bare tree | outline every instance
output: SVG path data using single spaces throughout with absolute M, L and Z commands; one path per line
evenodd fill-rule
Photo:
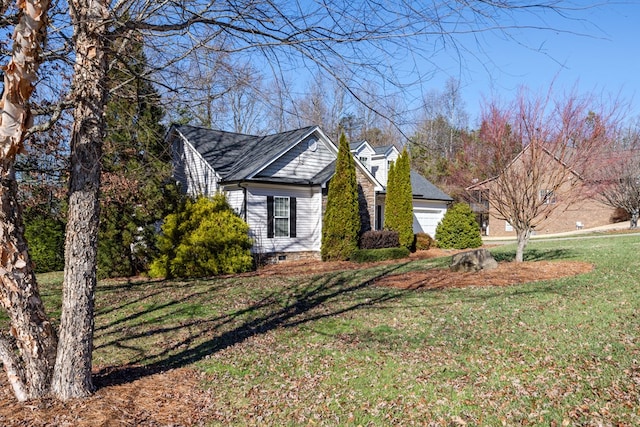
M 630 215 L 630 228 L 634 229 L 638 227 L 638 220 L 640 216 L 640 135 L 636 129 L 629 129 L 626 135 L 622 135 L 619 139 L 612 140 L 610 144 L 604 147 L 601 154 L 597 159 L 598 166 L 591 171 L 588 181 L 593 195 L 607 205 L 625 210 Z
M 345 102 L 345 93 L 344 89 L 334 82 L 329 81 L 318 73 L 309 85 L 306 96 L 293 100 L 294 112 L 294 119 L 296 126 L 301 126 L 318 125 L 331 137 L 338 141 L 340 134 L 340 119 L 344 116 Z
M 464 147 L 468 118 L 462 97 L 459 81 L 450 77 L 441 91 L 432 90 L 424 97 L 422 111 L 417 123 L 416 129 L 410 140 L 410 144 L 413 164 L 417 169 L 438 184 L 443 185 L 451 173 L 450 166 L 454 163 L 459 152 Z
M 484 167 L 488 168 L 487 175 L 494 177 L 472 187 L 473 190 L 489 190 L 489 202 L 499 218 L 510 223 L 517 235 L 516 261 L 522 262 L 525 248 L 534 229 L 548 219 L 555 210 L 567 208 L 587 195 L 584 179 L 596 165 L 595 157 L 614 135 L 610 132 L 616 128 L 616 105 L 597 105 L 594 97 L 579 97 L 574 94 L 554 100 L 550 92 L 545 96 L 533 96 L 522 90 L 517 99 L 510 104 L 501 107 L 496 103 L 491 104 L 483 111 L 480 138 L 491 158 Z

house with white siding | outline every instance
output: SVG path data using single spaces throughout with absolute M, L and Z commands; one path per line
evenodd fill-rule
M 451 197 L 444 193 L 413 169 L 410 175 L 413 197 L 413 225 L 414 233 L 426 233 L 433 237 L 435 236 L 435 229 L 444 216 L 448 207 L 453 201 Z M 394 145 L 382 146 L 371 146 L 366 140 L 350 144 L 351 152 L 374 176 L 382 185 L 386 188 L 388 174 L 391 163 L 396 161 L 400 153 Z M 376 195 L 376 218 L 375 229 L 382 229 L 384 222 L 385 191 L 383 190 Z
M 240 134 L 185 125 L 173 125 L 166 136 L 171 148 L 175 178 L 186 194 L 211 196 L 217 192 L 224 192 L 231 205 L 248 224 L 255 242 L 253 252 L 277 260 L 319 258 L 322 232 L 322 220 L 328 184 L 335 171 L 338 148 L 316 125 L 272 135 L 258 136 Z M 383 154 L 375 154 L 376 150 L 367 143 L 361 157 L 356 152 L 356 174 L 359 186 L 360 211 L 364 230 L 381 228 L 385 190 L 387 163 L 398 157 L 397 149 L 378 150 Z M 433 194 L 445 210 L 451 198 L 432 186 Z

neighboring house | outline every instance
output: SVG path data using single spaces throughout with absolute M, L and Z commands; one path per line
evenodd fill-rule
M 255 241 L 253 252 L 276 260 L 297 259 L 308 257 L 319 258 L 324 207 L 326 203 L 327 185 L 335 170 L 337 147 L 317 126 L 313 126 L 267 136 L 253 136 L 184 125 L 173 125 L 166 136 L 171 147 L 175 178 L 187 194 L 211 196 L 220 190 L 225 193 L 231 205 L 247 222 Z M 356 176 L 359 186 L 360 212 L 362 220 L 362 231 L 379 227 L 383 223 L 385 187 L 378 178 L 382 179 L 381 169 L 372 170 L 372 165 L 388 165 L 382 157 L 394 160 L 399 153 L 395 147 L 379 155 L 371 155 L 368 165 L 356 157 Z M 434 217 L 423 223 L 417 222 L 419 231 L 429 229 L 435 218 L 439 221 L 451 199 L 423 178 L 415 174 L 414 204 L 418 213 L 436 212 Z
M 538 181 L 539 187 L 536 192 L 539 200 L 542 204 L 554 205 L 548 211 L 543 222 L 533 230 L 536 235 L 552 234 L 572 231 L 577 229 L 597 227 L 608 224 L 614 209 L 605 205 L 587 194 L 585 185 L 571 186 L 566 182 L 559 186 L 556 193 L 544 187 L 545 178 L 543 175 Z M 484 235 L 496 237 L 516 237 L 516 233 L 510 223 L 499 215 L 494 206 L 490 203 L 491 195 L 496 177 L 474 184 L 466 189 L 471 195 L 471 206 L 477 217 Z M 554 167 L 567 168 L 565 164 L 546 150 L 542 150 L 542 154 L 548 157 L 550 167 L 540 168 L 548 174 L 554 173 Z M 520 155 L 526 152 L 526 147 L 512 162 L 506 169 L 523 167 Z M 569 169 L 564 169 L 570 172 L 567 179 L 576 180 L 582 184 L 582 177 Z M 572 193 L 577 191 L 585 193 Z

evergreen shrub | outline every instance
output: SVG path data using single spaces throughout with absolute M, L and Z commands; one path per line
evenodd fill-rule
M 457 203 L 448 209 L 441 222 L 437 225 L 435 238 L 439 248 L 458 249 L 476 248 L 482 246 L 482 241 L 480 232 L 480 228 L 476 220 L 475 215 L 468 204 L 462 203 Z
M 351 255 L 358 249 L 358 237 L 361 226 L 361 221 L 359 213 L 358 191 L 355 167 L 355 163 L 344 132 L 340 137 L 335 173 L 328 185 L 327 201 L 324 216 L 322 232 L 321 255 L 323 261 L 342 260 L 350 259 Z
M 385 229 L 398 231 L 400 244 L 408 248 L 412 247 L 414 242 L 413 221 L 413 212 L 412 191 L 410 175 L 410 160 L 408 152 L 405 148 L 396 161 L 391 164 L 388 175 L 384 225 Z
M 159 256 L 152 262 L 149 273 L 153 277 L 178 278 L 200 277 L 243 272 L 253 268 L 253 259 L 250 251 L 253 242 L 249 235 L 249 226 L 232 209 L 223 194 L 218 194 L 212 198 L 200 197 L 195 200 L 187 200 L 182 209 L 166 217 L 158 240 Z
M 360 239 L 360 249 L 376 249 L 398 247 L 400 246 L 398 231 L 388 230 L 371 230 L 371 231 L 364 232 Z
M 64 266 L 64 255 L 65 225 L 62 221 L 51 216 L 46 216 L 42 214 L 29 214 L 27 211 L 24 218 L 25 226 L 25 237 L 28 243 L 30 256 L 35 266 L 35 272 L 40 273 L 63 270 Z
M 352 254 L 351 260 L 359 263 L 370 262 L 375 262 L 393 259 L 399 259 L 408 257 L 410 254 L 410 250 L 403 246 L 399 247 L 376 249 L 359 249 Z

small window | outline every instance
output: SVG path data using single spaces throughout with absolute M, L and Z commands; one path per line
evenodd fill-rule
M 275 237 L 289 237 L 289 197 L 274 197 L 274 233 Z
M 360 156 L 359 159 L 362 164 L 369 170 L 370 170 L 370 161 L 369 157 L 365 156 Z
M 509 222 L 505 222 L 505 231 L 507 232 L 511 232 L 513 231 L 513 227 Z
M 549 190 L 543 189 L 539 191 L 539 199 L 542 203 L 547 204 L 555 204 L 556 202 L 556 198 L 555 193 L 551 190 Z

